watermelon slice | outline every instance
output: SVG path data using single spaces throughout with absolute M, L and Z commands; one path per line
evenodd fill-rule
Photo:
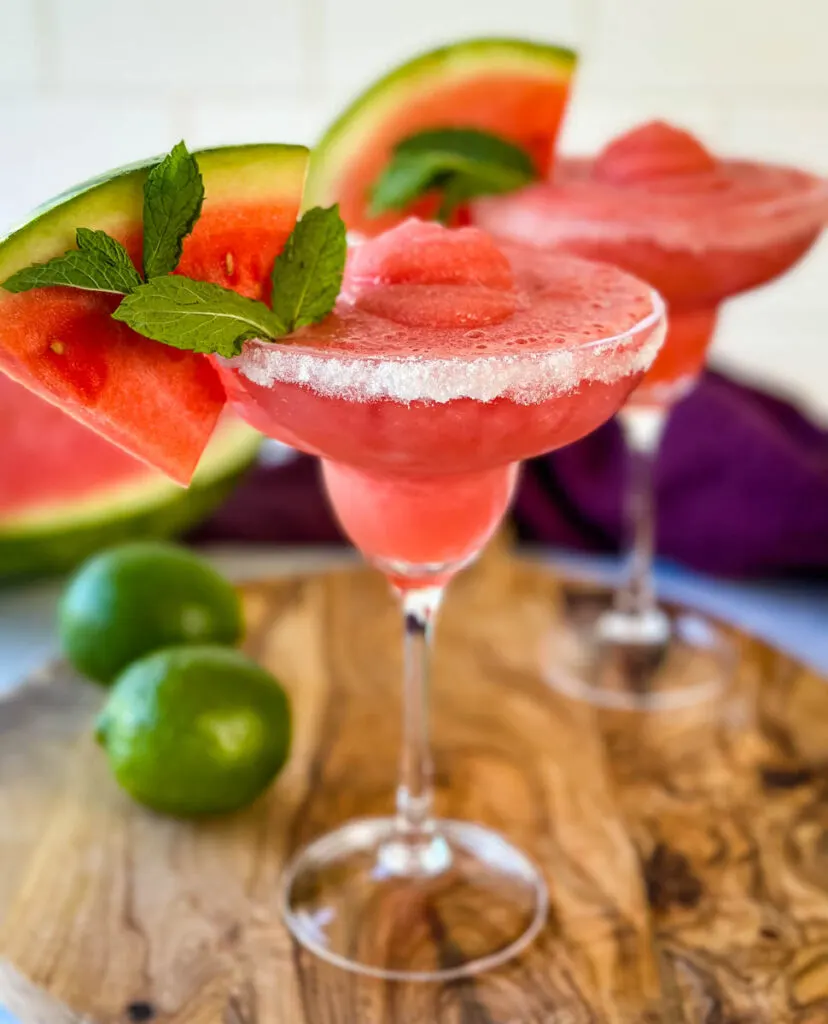
M 188 484 L 225 403 L 224 391 L 208 358 L 149 341 L 110 317 L 119 297 L 64 288 L 44 288 L 16 295 L 0 289 L 0 371 L 182 484 Z M 210 150 L 196 154 L 205 184 L 203 213 L 185 244 L 179 271 L 189 276 L 218 283 L 254 298 L 263 297 L 272 265 L 294 225 L 300 205 L 309 154 L 302 146 L 259 145 Z M 122 242 L 139 265 L 142 240 L 142 203 L 148 164 L 119 171 L 59 197 L 0 245 L 0 282 L 24 266 L 44 261 L 73 247 L 76 227 L 103 229 Z
M 570 49 L 528 41 L 505 39 L 466 40 L 419 56 L 383 77 L 353 102 L 323 136 L 313 153 L 305 194 L 305 207 L 339 202 L 343 219 L 351 230 L 370 237 L 395 225 L 403 216 L 391 213 L 373 219 L 367 212 L 369 190 L 387 163 L 394 145 L 409 135 L 427 128 L 466 127 L 489 131 L 526 148 L 542 176 L 549 173 L 577 59 Z M 437 204 L 429 198 L 416 203 L 405 215 L 432 216 Z
M 225 417 L 218 426 L 188 490 L 183 490 L 159 472 L 150 468 L 7 377 L 0 375 L 0 433 L 3 455 L 0 465 L 0 581 L 68 570 L 102 547 L 139 537 L 164 538 L 177 535 L 207 515 L 228 492 L 240 473 L 254 460 L 262 435 L 235 418 Z

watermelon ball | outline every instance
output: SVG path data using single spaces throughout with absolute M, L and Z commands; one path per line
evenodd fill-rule
M 410 218 L 397 227 L 352 249 L 347 268 L 346 285 L 357 289 L 378 285 L 413 284 L 477 284 L 509 292 L 514 289 L 514 276 L 509 262 L 490 235 L 477 228 L 448 229 L 439 223 Z
M 491 237 L 476 227 L 449 229 L 439 224 L 410 218 L 397 227 L 356 247 L 349 257 L 342 294 L 357 307 L 376 316 L 411 327 L 458 328 L 480 327 L 502 322 L 517 311 L 517 299 L 514 278 L 509 261 Z
M 593 179 L 617 186 L 645 185 L 661 178 L 703 174 L 715 171 L 718 163 L 701 142 L 688 132 L 661 121 L 653 121 L 633 129 L 608 143 L 595 160 L 592 171 Z
M 243 614 L 239 597 L 229 582 L 200 557 L 177 545 L 142 541 L 115 547 L 90 559 L 71 577 L 58 608 L 58 631 L 63 654 L 80 674 L 106 685 L 135 660 L 160 649 L 174 646 L 213 644 L 233 647 L 243 636 Z

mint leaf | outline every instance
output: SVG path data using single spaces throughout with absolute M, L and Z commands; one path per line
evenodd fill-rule
M 347 252 L 346 230 L 337 205 L 326 209 L 315 207 L 306 212 L 295 226 L 283 250 L 275 261 L 271 277 L 272 285 L 271 301 L 273 313 L 282 325 L 285 334 L 322 320 L 332 311 L 341 287 Z
M 78 228 L 76 232 L 76 243 L 80 251 L 97 257 L 108 262 L 112 268 L 113 274 L 113 280 L 116 272 L 122 275 L 123 284 L 128 285 L 127 292 L 142 284 L 141 278 L 134 266 L 126 249 L 122 244 L 102 230 L 93 230 L 85 228 Z
M 183 276 L 173 275 L 155 278 L 138 288 L 126 297 L 112 315 L 144 336 L 177 348 L 207 354 L 217 354 L 228 357 L 240 354 L 243 342 L 252 338 L 277 339 L 285 333 L 282 324 L 266 305 L 215 284 L 192 280 Z
M 400 141 L 393 152 L 402 155 L 425 154 L 432 155 L 441 154 L 449 161 L 462 161 L 465 167 L 474 167 L 484 173 L 512 171 L 531 181 L 537 174 L 529 154 L 519 146 L 494 134 L 471 128 L 445 128 L 418 132 Z
M 6 290 L 17 293 L 40 287 L 60 286 L 119 294 L 127 294 L 143 283 L 123 246 L 104 232 L 80 228 L 76 232 L 77 250 L 72 250 L 43 264 L 36 264 L 19 271 L 2 284 Z
M 374 215 L 405 208 L 421 196 L 434 191 L 442 193 L 439 217 L 446 220 L 457 206 L 474 196 L 508 192 L 524 187 L 538 177 L 530 156 L 520 147 L 495 135 L 471 128 L 446 128 L 419 132 L 401 141 L 394 149 L 390 162 L 374 186 L 371 195 L 370 211 Z
M 146 280 L 170 273 L 175 270 L 181 257 L 183 240 L 192 230 L 200 214 L 204 196 L 204 186 L 197 162 L 183 142 L 179 142 L 164 159 L 151 170 L 144 187 L 143 224 L 144 229 L 143 248 L 143 267 Z
M 451 172 L 446 173 L 444 154 L 438 153 L 431 155 L 415 153 L 408 156 L 404 153 L 395 155 L 391 162 L 376 183 L 370 193 L 369 212 L 373 217 L 389 211 L 405 209 L 421 196 L 440 187 L 452 176 Z

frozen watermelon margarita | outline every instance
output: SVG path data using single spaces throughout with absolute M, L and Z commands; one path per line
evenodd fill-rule
M 288 870 L 284 902 L 285 919 L 301 942 L 336 964 L 383 977 L 431 979 L 460 976 L 498 964 L 525 946 L 546 919 L 543 877 L 529 860 L 497 834 L 474 824 L 436 820 L 432 814 L 432 773 L 427 737 L 426 664 L 431 631 L 444 583 L 479 551 L 503 517 L 513 491 L 520 460 L 571 442 L 597 427 L 618 409 L 652 363 L 663 337 L 663 304 L 652 288 L 613 267 L 514 246 L 499 247 L 478 228 L 452 229 L 412 219 L 350 252 L 342 293 L 332 317 L 297 334 L 288 346 L 249 341 L 240 357 L 221 362 L 222 380 L 238 412 L 265 434 L 321 457 L 328 494 L 344 528 L 363 553 L 386 574 L 402 596 L 406 643 L 404 743 L 396 817 L 358 821 L 325 836 L 300 853 Z M 442 939 L 427 922 L 439 919 Z
M 662 122 L 652 122 L 612 141 L 594 160 L 559 160 L 554 179 L 503 197 L 484 198 L 474 205 L 473 221 L 498 238 L 576 254 L 612 263 L 650 282 L 668 302 L 670 325 L 664 348 L 633 399 L 641 403 L 670 403 L 685 393 L 702 368 L 720 304 L 727 298 L 765 283 L 787 271 L 810 249 L 828 219 L 828 181 L 790 167 L 715 158 L 694 136 Z
M 654 539 L 652 468 L 669 406 L 685 394 L 701 371 L 720 305 L 727 298 L 763 284 L 787 271 L 810 249 L 828 220 L 828 181 L 793 168 L 736 160 L 716 159 L 693 135 L 656 121 L 614 140 L 593 160 L 560 161 L 553 179 L 507 196 L 482 199 L 473 205 L 473 221 L 503 241 L 534 245 L 542 254 L 560 250 L 609 262 L 647 280 L 663 294 L 669 306 L 669 329 L 663 350 L 619 417 L 631 451 L 632 480 L 629 493 L 633 540 L 629 581 L 617 598 L 615 610 L 600 617 L 585 647 L 574 640 L 565 645 L 574 652 L 570 674 L 562 675 L 557 661 L 553 675 L 570 692 L 601 704 L 629 708 L 668 708 L 685 705 L 719 690 L 721 658 L 710 652 L 722 648 L 713 627 L 683 631 L 657 606 L 652 578 Z M 689 669 L 694 664 L 706 664 L 710 670 Z

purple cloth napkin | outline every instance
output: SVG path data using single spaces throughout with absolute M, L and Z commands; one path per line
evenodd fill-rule
M 828 432 L 814 426 L 792 404 L 708 371 L 696 389 L 674 411 L 666 431 L 656 471 L 659 553 L 706 572 L 735 576 L 789 573 L 828 574 Z M 524 540 L 597 551 L 614 551 L 624 542 L 623 489 L 626 472 L 625 448 L 616 423 L 610 423 L 575 445 L 526 464 L 513 515 Z M 302 457 L 279 467 L 256 467 L 220 511 L 199 532 L 199 539 L 293 544 L 331 543 L 342 539 L 322 493 L 315 462 Z

